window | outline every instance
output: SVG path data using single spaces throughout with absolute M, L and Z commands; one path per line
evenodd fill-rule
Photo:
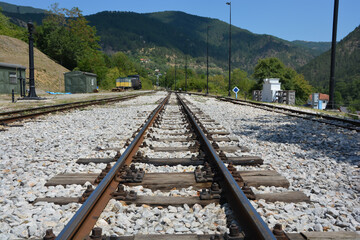
M 17 84 L 17 77 L 16 72 L 9 72 L 9 83 L 12 84 Z

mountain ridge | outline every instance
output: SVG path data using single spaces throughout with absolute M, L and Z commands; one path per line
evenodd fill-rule
M 209 32 L 209 47 L 210 57 L 219 65 L 226 69 L 228 54 L 228 33 L 229 25 L 222 21 L 188 14 L 183 12 L 175 11 L 168 11 L 142 14 L 131 12 L 127 12 L 103 11 L 98 13 L 86 16 L 92 26 L 95 26 L 101 38 L 101 44 L 107 52 L 107 47 L 113 50 L 132 51 L 136 51 L 142 48 L 150 48 L 155 46 L 162 47 L 169 47 L 180 51 L 183 55 L 188 54 L 196 58 L 202 58 L 206 57 L 206 31 L 207 25 L 211 25 Z M 290 42 L 270 35 L 262 34 L 255 34 L 247 30 L 232 26 L 232 63 L 234 67 L 243 69 L 250 73 L 257 63 L 258 59 L 266 57 L 277 57 L 282 60 L 285 64 L 294 68 L 300 67 L 316 56 L 310 49 L 296 45 Z M 113 23 L 111 25 L 107 24 L 109 22 Z
M 360 25 L 359 25 L 336 45 L 335 83 L 335 89 L 337 97 L 337 102 L 340 103 L 350 104 L 353 100 L 359 100 L 360 105 L 360 30 Z M 330 75 L 330 58 L 331 50 L 326 52 L 315 58 L 301 68 L 299 70 L 312 85 L 316 87 L 321 91 L 328 92 Z M 358 106 L 359 110 L 360 106 Z
M 207 25 L 211 25 L 209 32 L 209 55 L 211 62 L 224 69 L 227 69 L 228 49 L 228 35 L 229 24 L 218 19 L 198 16 L 179 11 L 166 11 L 150 13 L 121 12 L 117 11 L 104 11 L 98 13 L 85 16 L 92 26 L 96 27 L 98 33 L 101 38 L 100 44 L 105 52 L 110 53 L 118 51 L 122 51 L 136 55 L 141 55 L 141 49 L 151 49 L 155 47 L 166 48 L 159 51 L 166 52 L 163 57 L 171 55 L 171 53 L 178 55 L 182 58 L 187 54 L 194 58 L 196 62 L 203 64 L 206 53 L 206 33 Z M 232 24 L 232 64 L 234 68 L 240 68 L 251 74 L 255 65 L 259 59 L 267 57 L 276 57 L 283 61 L 286 65 L 298 69 L 320 53 L 315 50 L 300 44 L 296 44 L 267 34 L 255 34 L 248 30 L 237 27 Z M 40 13 L 26 13 L 20 14 L 15 11 L 11 12 L 2 12 L 13 20 L 12 22 L 25 27 L 26 22 L 31 19 L 39 25 L 45 16 L 45 10 Z
M 31 13 L 45 13 L 49 11 L 43 9 L 31 7 L 32 6 L 25 6 L 12 4 L 0 1 L 0 7 L 1 7 L 3 11 L 11 13 L 18 13 L 22 14 Z

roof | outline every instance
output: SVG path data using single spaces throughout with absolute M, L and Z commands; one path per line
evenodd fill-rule
M 280 78 L 266 78 L 264 79 L 263 80 L 264 83 L 276 84 L 280 84 Z
M 17 69 L 24 69 L 24 70 L 27 68 L 21 65 L 15 64 L 13 64 L 0 62 L 0 67 L 10 68 Z
M 84 74 L 85 75 L 97 77 L 97 75 L 93 73 L 78 71 L 71 71 L 73 72 L 68 72 L 64 73 L 65 75 L 70 74 Z
M 329 101 L 329 95 L 327 94 L 319 93 L 319 100 L 323 100 L 324 102 L 324 100 Z M 312 99 L 312 95 L 311 93 L 309 97 L 310 99 L 311 101 Z

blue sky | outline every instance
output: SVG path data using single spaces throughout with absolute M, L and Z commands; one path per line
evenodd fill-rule
M 268 34 L 288 40 L 325 41 L 331 41 L 334 0 L 232 0 L 232 24 L 258 34 Z M 57 2 L 64 8 L 71 8 L 75 6 L 82 10 L 85 15 L 107 10 L 112 11 L 131 11 L 141 13 L 154 12 L 170 10 L 182 11 L 190 14 L 219 19 L 229 23 L 229 7 L 224 0 L 126 0 L 54 0 L 0 0 L 8 3 L 39 8 L 48 9 L 52 3 Z M 339 0 L 339 15 L 337 41 L 341 40 L 356 27 L 360 25 L 360 0 Z

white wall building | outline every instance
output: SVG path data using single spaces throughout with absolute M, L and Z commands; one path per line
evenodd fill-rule
M 262 101 L 265 102 L 274 102 L 276 99 L 276 92 L 281 90 L 281 83 L 278 81 L 281 79 L 277 78 L 270 78 L 268 79 L 264 79 L 262 94 Z

